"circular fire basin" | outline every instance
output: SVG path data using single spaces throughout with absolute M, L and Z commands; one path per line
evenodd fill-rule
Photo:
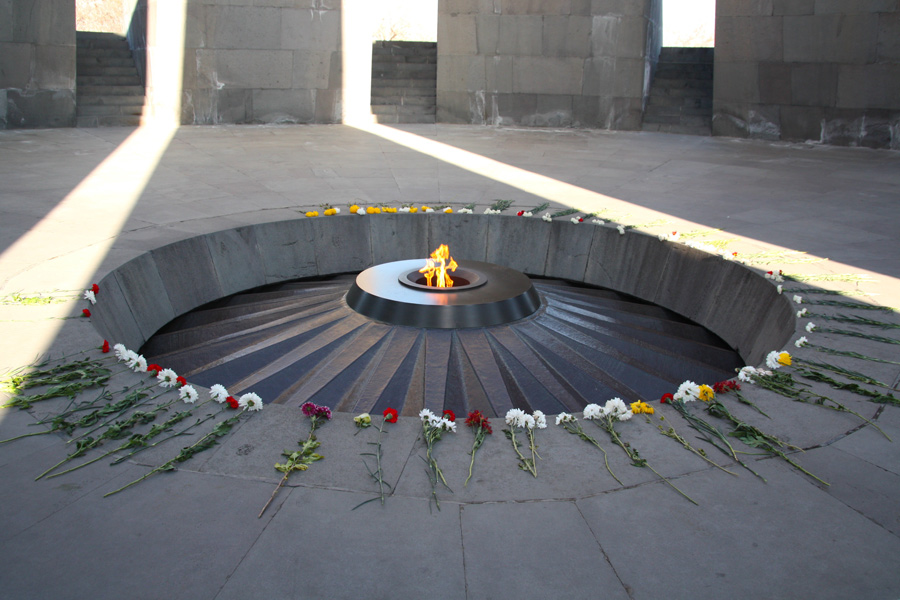
M 529 278 L 522 273 L 499 265 L 476 261 L 458 261 L 458 268 L 450 277 L 460 280 L 461 285 L 448 288 L 430 288 L 420 284 L 418 271 L 423 265 L 423 259 L 412 259 L 373 266 L 360 273 L 346 295 L 346 303 L 359 313 L 377 321 L 410 327 L 449 329 L 493 326 L 519 320 L 532 314 L 540 307 L 540 299 Z

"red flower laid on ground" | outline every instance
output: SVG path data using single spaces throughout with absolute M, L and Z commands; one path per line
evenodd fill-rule
M 673 394 L 669 393 L 665 393 L 661 398 L 660 403 L 664 404 L 668 403 L 674 399 L 674 398 Z
M 147 368 L 147 372 L 154 372 L 155 375 L 158 375 L 163 369 L 160 365 L 156 364 L 150 364 Z
M 82 311 L 82 315 L 85 317 L 91 317 L 91 312 L 87 309 L 83 309 Z
M 725 393 L 733 390 L 738 392 L 741 388 L 739 383 L 733 380 L 727 380 L 725 381 L 716 382 L 713 386 L 715 393 Z
M 102 352 L 106 353 L 110 352 L 110 346 L 108 341 L 106 340 L 105 339 L 101 348 Z
M 451 422 L 455 422 L 456 418 L 455 414 L 452 410 L 446 409 L 442 412 L 442 416 Z
M 230 408 L 235 409 L 239 408 L 239 401 L 235 398 L 232 396 L 228 396 L 226 400 Z
M 99 288 L 98 284 L 94 283 L 91 288 L 92 292 L 95 294 L 99 293 Z
M 385 422 L 392 423 L 396 423 L 398 419 L 398 411 L 393 408 L 388 408 L 384 410 L 383 414 Z
M 176 383 L 181 387 L 182 387 L 188 384 L 185 378 L 179 375 L 176 379 Z

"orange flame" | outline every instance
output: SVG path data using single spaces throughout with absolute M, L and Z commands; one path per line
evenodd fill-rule
M 433 287 L 445 288 L 453 286 L 453 281 L 446 271 L 455 271 L 458 265 L 455 261 L 449 254 L 449 247 L 445 244 L 441 244 L 438 249 L 431 253 L 430 258 L 426 260 L 426 266 L 418 271 L 424 274 L 426 279 L 426 286 Z M 432 284 L 432 278 L 436 280 Z

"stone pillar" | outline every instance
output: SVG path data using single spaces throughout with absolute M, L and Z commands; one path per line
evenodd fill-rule
M 639 129 L 651 71 L 658 56 L 661 36 L 661 0 L 442 0 L 439 6 L 437 119 L 444 122 L 542 126 L 578 126 L 617 129 Z
M 863 0 L 717 0 L 713 134 L 779 140 L 808 140 L 831 144 L 900 148 L 900 7 L 896 1 Z
M 341 117 L 341 0 L 188 0 L 186 17 L 182 115 L 181 119 L 184 124 L 310 122 L 328 123 L 339 122 Z
M 75 0 L 15 0 L 0 3 L 0 128 L 70 127 L 75 125 L 75 91 L 76 69 L 75 24 Z

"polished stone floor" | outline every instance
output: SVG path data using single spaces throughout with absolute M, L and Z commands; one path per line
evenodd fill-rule
M 34 482 L 35 476 L 71 451 L 62 436 L 42 435 L 0 445 L 0 589 L 4 598 L 506 598 L 721 598 L 897 598 L 900 587 L 895 558 L 900 552 L 900 410 L 816 383 L 813 388 L 877 423 L 893 442 L 853 415 L 794 401 L 745 385 L 745 395 L 769 416 L 726 398 L 734 415 L 801 448 L 789 457 L 831 486 L 734 442 L 757 477 L 701 441 L 676 413 L 659 405 L 652 421 L 639 416 L 619 426 L 624 437 L 662 474 L 699 504 L 691 504 L 647 469 L 634 468 L 601 429 L 585 425 L 605 448 L 618 482 L 609 476 L 598 449 L 554 426 L 538 431 L 538 477 L 521 471 L 500 422 L 478 453 L 473 478 L 464 488 L 473 434 L 462 425 L 438 444 L 436 454 L 453 492 L 439 488 L 440 511 L 432 505 L 418 420 L 404 417 L 384 436 L 384 477 L 394 488 L 383 507 L 375 502 L 350 510 L 376 493 L 359 453 L 371 451 L 372 428 L 356 434 L 352 413 L 339 413 L 316 433 L 325 459 L 294 475 L 261 519 L 257 515 L 281 476 L 271 466 L 308 431 L 308 421 L 294 408 L 277 405 L 247 417 L 213 449 L 108 499 L 102 496 L 175 456 L 180 444 L 162 445 L 114 468 L 102 461 L 58 478 Z M 549 201 L 555 209 L 571 205 L 654 234 L 701 232 L 696 241 L 717 241 L 762 272 L 776 270 L 813 279 L 784 286 L 803 289 L 804 298 L 900 307 L 900 248 L 897 243 L 900 152 L 629 132 L 521 130 L 441 125 L 359 129 L 345 126 L 186 127 L 173 132 L 153 128 L 0 131 L 0 371 L 23 366 L 42 353 L 97 355 L 102 339 L 82 313 L 81 290 L 135 256 L 186 236 L 299 216 L 324 204 L 445 204 L 458 208 L 474 201 L 481 212 L 496 199 L 509 199 L 522 211 Z M 805 331 L 803 318 L 792 339 L 806 334 L 814 344 L 895 362 L 875 362 L 791 347 L 797 357 L 863 372 L 898 393 L 898 346 L 857 337 Z M 896 331 L 824 319 L 847 314 L 898 324 L 896 313 L 807 303 L 817 325 L 898 339 Z M 34 431 L 34 419 L 66 405 L 56 400 L 29 412 L 0 408 L 0 440 Z M 717 469 L 658 432 L 659 416 L 734 475 Z M 120 371 L 109 386 L 116 389 L 142 381 L 137 375 Z M 37 295 L 57 300 L 44 304 L 21 301 Z

